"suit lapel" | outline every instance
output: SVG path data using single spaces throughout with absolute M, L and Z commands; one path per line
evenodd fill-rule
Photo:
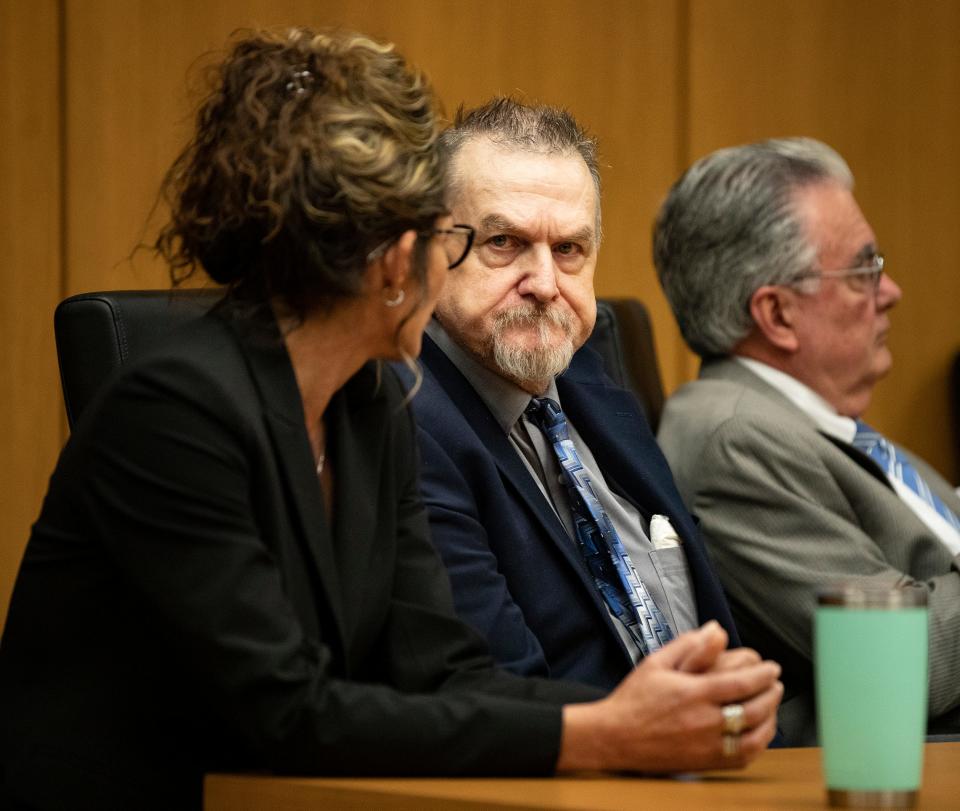
M 869 456 L 852 445 L 829 435 L 819 430 L 819 433 L 853 461 L 861 467 L 868 473 L 888 488 L 894 490 L 893 486 L 880 466 Z
M 326 516 L 312 452 L 306 430 L 301 398 L 289 357 L 275 324 L 271 330 L 251 335 L 242 332 L 236 324 L 230 324 L 241 342 L 253 381 L 261 399 L 267 430 L 275 447 L 277 466 L 281 473 L 293 514 L 300 529 L 299 542 L 305 558 L 313 564 L 322 585 L 327 609 L 334 621 L 341 645 L 344 640 L 343 598 L 335 560 L 330 522 Z
M 335 493 L 334 548 L 339 572 L 343 583 L 363 584 L 378 536 L 376 532 L 382 507 L 380 490 L 383 466 L 390 463 L 382 459 L 388 427 L 377 404 L 384 396 L 378 392 L 375 367 L 371 364 L 360 371 L 331 402 L 327 419 L 328 441 L 336 484 Z M 345 631 L 350 634 L 363 610 L 358 593 L 350 593 L 342 604 Z
M 591 450 L 604 473 L 648 520 L 653 513 L 666 514 L 685 542 L 697 538 L 697 532 L 673 484 L 672 474 L 633 395 L 618 387 L 605 384 L 599 370 L 583 375 L 575 359 L 575 365 L 557 381 L 563 407 Z
M 778 407 L 787 413 L 788 418 L 801 421 L 809 425 L 854 462 L 892 491 L 893 488 L 882 469 L 873 459 L 850 444 L 824 433 L 809 416 L 787 397 L 778 390 L 740 363 L 730 358 L 721 360 L 708 362 L 703 365 L 700 374 L 701 379 L 714 379 L 729 380 L 761 394 L 772 401 Z
M 576 546 L 498 423 L 465 377 L 428 336 L 424 336 L 422 359 L 455 406 L 463 415 L 484 447 L 489 451 L 504 479 L 513 489 L 541 525 L 548 536 L 576 573 L 609 626 L 609 614 L 599 595 Z M 610 624 L 611 633 L 617 633 Z
M 699 532 L 674 483 L 672 474 L 634 395 L 612 384 L 602 370 L 600 358 L 587 347 L 577 353 L 568 371 L 557 380 L 558 389 L 566 411 L 590 448 L 605 476 L 648 518 L 655 512 L 667 516 L 682 539 L 684 553 L 689 563 L 701 622 L 709 618 L 719 619 L 729 631 L 733 640 L 737 639 L 729 609 L 710 563 Z

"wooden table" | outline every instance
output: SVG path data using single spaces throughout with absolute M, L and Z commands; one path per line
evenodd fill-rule
M 818 748 L 770 750 L 742 772 L 717 772 L 671 779 L 656 779 L 599 775 L 545 779 L 377 779 L 284 778 L 244 775 L 208 775 L 205 784 L 204 811 L 301 811 L 320 809 L 370 809 L 432 811 L 439 809 L 498 809 L 550 809 L 604 811 L 618 809 L 692 809 L 729 810 L 825 808 L 826 802 Z M 960 810 L 960 743 L 927 744 L 923 784 L 917 809 Z

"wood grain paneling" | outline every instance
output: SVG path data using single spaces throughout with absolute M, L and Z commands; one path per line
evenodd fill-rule
M 575 0 L 408 1 L 384 0 L 207 0 L 45 0 L 29 5 L 13 0 L 0 0 L 0 67 L 3 71 L 0 234 L 10 257 L 0 276 L 0 329 L 9 349 L 4 360 L 8 391 L 0 407 L 5 447 L 3 539 L 0 543 L 0 605 L 5 610 L 14 572 L 64 433 L 51 326 L 52 310 L 62 295 L 98 289 L 165 287 L 166 269 L 146 251 L 133 251 L 140 242 L 149 242 L 163 212 L 149 218 L 162 174 L 191 130 L 192 97 L 187 88 L 199 79 L 192 69 L 201 54 L 218 51 L 236 28 L 297 24 L 352 27 L 394 42 L 430 75 L 448 112 L 501 92 L 568 107 L 600 138 L 604 166 L 606 238 L 597 283 L 601 295 L 638 295 L 651 302 L 667 384 L 675 386 L 682 348 L 651 270 L 649 224 L 660 196 L 679 167 L 677 148 L 682 109 L 678 89 L 681 4 L 676 0 L 609 0 L 588 4 Z
M 690 13 L 690 160 L 719 147 L 779 135 L 807 134 L 830 143 L 844 155 L 856 176 L 856 195 L 887 256 L 890 273 L 903 290 L 903 299 L 892 315 L 893 326 L 889 342 L 895 358 L 893 372 L 878 387 L 867 417 L 882 430 L 917 451 L 952 478 L 955 474 L 950 437 L 946 381 L 949 363 L 960 344 L 960 322 L 954 313 L 960 290 L 952 239 L 960 213 L 960 4 L 953 2 L 908 3 L 897 0 L 693 0 Z
M 0 339 L 2 343 L 0 417 L 0 626 L 4 623 L 9 595 L 27 536 L 62 440 L 62 411 L 52 333 L 52 313 L 61 293 L 59 101 L 58 53 L 59 35 L 57 3 L 52 0 L 37 0 L 29 4 L 12 0 L 0 0 L 0 243 L 3 259 L 0 269 Z
M 596 0 L 204 0 L 35 0 L 0 0 L 0 238 L 7 252 L 0 276 L 0 334 L 5 339 L 4 396 L 0 409 L 6 465 L 1 475 L 0 605 L 5 606 L 9 584 L 63 434 L 51 326 L 52 309 L 61 294 L 108 288 L 166 286 L 166 270 L 145 251 L 127 259 L 139 241 L 150 238 L 163 213 L 147 224 L 161 176 L 191 129 L 191 67 L 204 52 L 218 51 L 235 28 L 293 24 L 352 27 L 392 41 L 430 74 L 449 113 L 500 92 L 567 106 L 600 138 L 604 173 L 604 242 L 597 283 L 598 294 L 640 296 L 651 305 L 664 380 L 669 390 L 695 374 L 695 363 L 682 344 L 651 270 L 650 229 L 655 210 L 670 184 L 689 161 L 717 147 L 777 135 L 803 133 L 827 140 L 847 157 L 858 179 L 857 194 L 883 245 L 905 297 L 893 315 L 894 372 L 879 388 L 869 416 L 881 428 L 952 473 L 946 426 L 946 368 L 960 338 L 952 306 L 960 291 L 949 237 L 960 214 L 960 48 L 960 0 Z
M 450 115 L 462 100 L 472 106 L 499 92 L 569 107 L 600 139 L 604 166 L 606 240 L 600 261 L 599 293 L 640 296 L 651 302 L 668 384 L 675 384 L 680 346 L 666 305 L 655 281 L 650 260 L 650 222 L 660 197 L 679 167 L 675 151 L 678 140 L 678 2 L 618 0 L 587 4 L 576 0 L 515 0 L 316 2 L 242 0 L 223 2 L 85 0 L 68 6 L 68 235 L 68 289 L 72 292 L 108 287 L 164 286 L 164 268 L 143 252 L 132 264 L 124 260 L 140 238 L 162 174 L 189 130 L 189 101 L 185 92 L 188 69 L 201 53 L 221 48 L 230 32 L 239 27 L 291 24 L 353 27 L 394 42 L 430 75 Z

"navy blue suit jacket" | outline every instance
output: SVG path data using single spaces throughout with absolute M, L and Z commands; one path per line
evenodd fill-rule
M 433 539 L 451 575 L 457 612 L 487 638 L 497 662 L 515 672 L 575 680 L 609 689 L 615 686 L 633 665 L 575 546 L 500 426 L 463 375 L 428 336 L 424 336 L 422 388 L 413 400 L 422 457 L 422 493 L 429 512 Z M 668 516 L 684 543 L 701 621 L 716 618 L 730 634 L 732 644 L 739 644 L 726 599 L 709 563 L 697 528 L 678 494 L 668 467 L 633 394 L 615 386 L 605 373 L 599 355 L 585 347 L 576 354 L 568 371 L 556 379 L 564 411 L 590 448 L 609 483 L 647 516 L 658 513 Z

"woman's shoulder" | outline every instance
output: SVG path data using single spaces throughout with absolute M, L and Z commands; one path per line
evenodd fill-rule
M 173 330 L 159 343 L 126 365 L 119 377 L 160 379 L 174 381 L 181 376 L 193 379 L 205 379 L 226 383 L 245 366 L 242 347 L 235 334 L 223 320 L 210 313 Z

